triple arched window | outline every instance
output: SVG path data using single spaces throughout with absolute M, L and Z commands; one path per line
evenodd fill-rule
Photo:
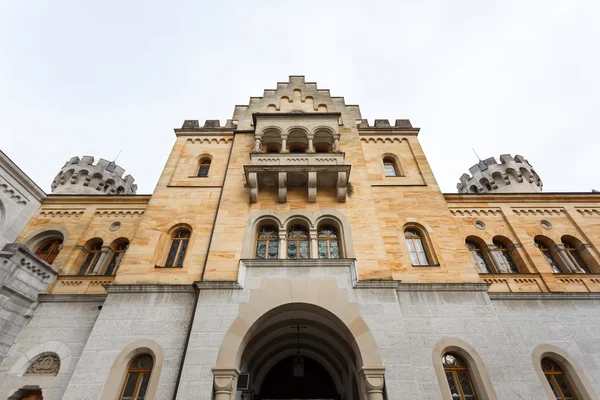
M 536 236 L 534 240 L 535 245 L 540 251 L 551 268 L 553 273 L 590 273 L 596 264 L 594 258 L 588 253 L 586 248 L 578 239 L 568 236 L 562 237 L 562 243 L 557 245 L 550 238 L 543 236 Z
M 326 224 L 320 226 L 317 231 L 312 233 L 304 226 L 300 224 L 295 224 L 291 226 L 285 231 L 280 232 L 276 225 L 267 224 L 260 227 L 256 233 L 255 254 L 255 259 L 276 259 L 280 258 L 280 246 L 284 247 L 284 253 L 283 257 L 290 260 L 315 258 L 326 259 L 338 259 L 342 257 L 341 238 L 338 230 L 335 226 Z
M 451 394 L 453 399 L 460 400 L 474 400 L 478 399 L 476 391 L 469 370 L 467 363 L 458 355 L 454 353 L 446 353 L 442 359 L 442 363 Z
M 52 239 L 44 243 L 38 248 L 36 252 L 36 256 L 51 265 L 55 259 L 60 251 L 62 247 L 63 239 Z
M 115 275 L 120 265 L 129 246 L 129 242 L 127 238 L 120 238 L 113 241 L 111 245 L 107 247 L 103 246 L 103 240 L 99 238 L 95 238 L 88 241 L 82 248 L 83 258 L 78 275 Z
M 153 358 L 147 354 L 142 354 L 133 359 L 129 365 L 127 373 L 119 398 L 121 400 L 143 400 L 146 398 L 146 394 L 152 371 L 154 365 Z
M 171 244 L 168 255 L 166 260 L 165 267 L 174 267 L 179 268 L 183 267 L 183 263 L 187 250 L 189 242 L 191 235 L 191 231 L 187 228 L 179 228 L 173 232 L 171 239 Z

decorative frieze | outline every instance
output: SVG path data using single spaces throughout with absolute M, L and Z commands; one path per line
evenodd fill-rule
M 406 141 L 408 140 L 406 138 L 392 137 L 382 136 L 378 136 L 376 137 L 361 137 L 360 140 L 363 143 L 383 143 L 381 144 L 388 143 L 401 143 L 403 140 Z
M 233 137 L 198 137 L 194 138 L 188 138 L 185 143 L 200 144 L 224 144 L 231 143 L 233 139 L 231 138 Z
M 555 215 L 559 215 L 566 212 L 564 208 L 535 208 L 512 208 L 513 212 L 518 216 L 534 216 Z
M 103 217 L 124 218 L 127 217 L 139 217 L 144 214 L 145 210 L 117 210 L 99 209 L 95 213 L 96 216 Z
M 590 216 L 595 215 L 600 215 L 600 208 L 593 208 L 585 207 L 587 208 L 580 207 L 576 207 L 577 212 L 582 215 L 586 215 Z
M 503 214 L 500 208 L 450 208 L 450 212 L 455 216 L 464 217 L 469 217 L 490 216 L 499 216 Z
M 44 218 L 72 218 L 79 219 L 84 212 L 83 210 L 69 210 L 47 209 L 42 209 L 40 212 L 40 217 Z
M 0 190 L 7 195 L 10 199 L 14 201 L 18 204 L 26 205 L 29 201 L 26 197 L 15 188 L 7 182 L 0 179 Z

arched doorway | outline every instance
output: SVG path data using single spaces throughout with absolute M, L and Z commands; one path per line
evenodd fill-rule
M 38 386 L 33 386 L 29 385 L 22 388 L 18 390 L 9 397 L 8 396 L 8 400 L 43 400 L 42 391 Z

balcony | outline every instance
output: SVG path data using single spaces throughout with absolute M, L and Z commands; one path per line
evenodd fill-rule
M 344 165 L 345 153 L 340 152 L 332 153 L 251 153 L 250 156 L 252 165 L 272 166 L 289 165 L 313 166 L 314 165 Z
M 68 275 L 58 276 L 58 277 L 48 291 L 48 294 L 108 294 L 104 288 L 105 285 L 109 285 L 113 283 L 115 276 L 88 276 Z

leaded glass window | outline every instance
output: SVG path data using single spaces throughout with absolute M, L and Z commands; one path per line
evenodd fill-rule
M 413 229 L 407 229 L 404 233 L 405 238 L 408 248 L 411 259 L 412 265 L 421 266 L 430 264 L 424 245 L 422 236 L 417 230 Z
M 572 244 L 562 241 L 565 246 L 564 251 L 567 256 L 575 267 L 576 269 L 575 273 L 591 273 L 587 265 L 582 258 L 578 250 Z
M 468 241 L 467 240 L 466 244 L 472 259 L 475 265 L 480 273 L 489 273 L 491 272 L 487 262 L 484 256 L 483 251 L 479 246 L 472 242 Z
M 288 232 L 287 237 L 287 259 L 309 259 L 309 238 L 308 231 L 301 226 L 297 225 L 291 228 Z
M 461 400 L 475 400 L 478 398 L 466 362 L 456 354 L 448 353 L 442 358 L 442 362 L 452 397 L 452 399 Z
M 536 247 L 540 250 L 542 254 L 550 266 L 551 266 L 553 273 L 560 273 L 562 272 L 552 253 L 550 249 L 547 248 L 544 244 L 539 241 L 535 242 Z
M 52 264 L 59 252 L 61 248 L 63 243 L 62 239 L 53 239 L 40 246 L 36 252 L 36 256 L 37 256 L 41 259 L 49 264 Z
M 279 238 L 278 231 L 275 227 L 271 226 L 265 226 L 259 230 L 257 235 L 256 250 L 256 259 L 278 259 L 278 254 Z
M 191 235 L 189 230 L 185 229 L 179 229 L 173 236 L 171 246 L 167 259 L 165 267 L 182 267 L 190 237 Z
M 548 358 L 544 358 L 541 362 L 542 369 L 547 380 L 555 396 L 556 400 L 577 400 L 578 398 L 573 389 L 566 375 L 560 365 Z
M 100 258 L 102 251 L 102 241 L 91 246 L 87 251 L 87 255 L 85 259 L 79 272 L 79 275 L 87 275 L 92 273 L 98 262 Z
M 494 248 L 492 253 L 497 263 L 498 269 L 499 269 L 498 273 L 519 273 L 518 269 L 511 255 L 509 250 L 503 245 L 499 242 L 494 241 Z
M 127 241 L 118 245 L 114 252 L 107 268 L 104 275 L 115 275 L 118 269 L 127 249 L 129 245 Z
M 318 230 L 317 239 L 319 258 L 332 259 L 340 259 L 340 253 L 338 236 L 337 232 L 335 228 L 331 226 L 323 226 Z
M 200 160 L 200 162 L 197 176 L 200 177 L 208 177 L 209 170 L 211 165 L 211 160 L 207 158 Z
M 153 364 L 153 360 L 151 356 L 146 354 L 136 357 L 131 363 L 127 372 L 127 375 L 123 385 L 119 399 L 122 400 L 145 400 L 149 381 L 152 372 Z

